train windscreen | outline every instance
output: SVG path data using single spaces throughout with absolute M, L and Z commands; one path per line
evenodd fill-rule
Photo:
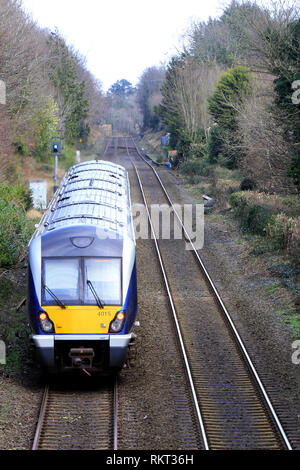
M 42 283 L 42 299 L 43 305 L 97 305 L 100 307 L 105 305 L 118 306 L 122 305 L 122 267 L 120 258 L 43 258 Z
M 89 281 L 99 297 L 101 302 L 102 302 L 106 305 L 116 305 L 120 306 L 122 302 L 121 297 L 121 259 L 86 258 L 84 261 L 84 268 L 85 278 L 84 287 L 85 285 L 84 294 L 84 304 L 94 304 L 96 300 L 93 292 L 88 283 Z

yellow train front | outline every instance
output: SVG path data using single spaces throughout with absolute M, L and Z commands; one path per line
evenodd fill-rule
M 73 166 L 66 175 L 49 206 L 29 245 L 28 294 L 28 312 L 33 333 L 32 338 L 38 354 L 38 358 L 43 367 L 51 372 L 81 369 L 88 373 L 112 371 L 121 369 L 126 361 L 128 350 L 134 343 L 135 337 L 133 330 L 137 314 L 137 294 L 135 242 L 131 214 L 130 191 L 128 176 L 124 168 L 109 162 L 93 161 Z

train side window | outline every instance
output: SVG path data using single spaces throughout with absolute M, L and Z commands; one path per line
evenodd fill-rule
M 91 291 L 86 284 L 88 279 L 93 285 L 98 295 L 105 305 L 115 305 L 119 306 L 122 304 L 121 291 L 121 259 L 115 258 L 106 259 L 102 258 L 86 258 L 84 261 L 85 284 L 84 293 L 84 303 L 89 304 L 95 304 L 95 299 Z
M 55 294 L 61 301 L 74 303 L 79 301 L 80 295 L 79 283 L 80 269 L 80 259 L 71 258 L 67 259 L 44 259 L 43 266 L 43 284 Z M 50 293 L 43 289 L 43 300 L 46 304 L 51 305 L 55 303 L 53 298 Z

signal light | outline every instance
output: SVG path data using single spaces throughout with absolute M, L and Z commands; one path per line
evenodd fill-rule
M 41 321 L 45 321 L 48 317 L 47 317 L 46 313 L 42 312 L 41 314 L 40 312 L 39 318 Z
M 61 152 L 61 142 L 59 141 L 52 141 L 51 144 L 51 153 L 55 155 L 59 155 Z

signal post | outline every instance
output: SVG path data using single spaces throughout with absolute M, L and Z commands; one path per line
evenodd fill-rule
M 63 149 L 62 141 L 57 139 L 51 141 L 51 154 L 55 157 L 54 174 L 54 193 L 55 193 L 58 187 L 58 158 L 61 154 L 62 156 L 62 147 Z

